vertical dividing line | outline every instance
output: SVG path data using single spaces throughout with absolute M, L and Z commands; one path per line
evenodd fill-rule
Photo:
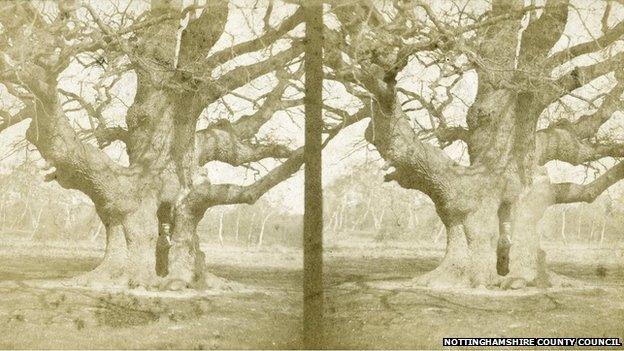
M 303 244 L 304 248 L 303 301 L 303 335 L 304 349 L 322 349 L 323 331 L 322 325 L 323 311 L 323 280 L 322 276 L 323 258 L 322 233 L 323 229 L 322 183 L 321 179 L 322 173 L 321 157 L 322 145 L 322 99 L 323 65 L 322 55 L 323 39 L 322 2 L 315 0 L 303 2 L 306 30 L 304 63 L 305 67 L 305 139 L 304 158 L 305 162 L 304 189 L 304 207 Z

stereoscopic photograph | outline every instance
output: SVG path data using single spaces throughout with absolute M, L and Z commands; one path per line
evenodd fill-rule
M 624 349 L 624 69 L 624 0 L 0 0 L 0 349 L 465 349 Z

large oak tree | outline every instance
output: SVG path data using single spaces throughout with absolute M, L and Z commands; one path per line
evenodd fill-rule
M 624 143 L 608 131 L 619 123 L 611 118 L 622 112 L 624 84 L 624 24 L 622 3 L 604 0 L 599 6 L 590 1 L 549 0 L 528 5 L 517 0 L 467 1 L 415 1 L 329 1 L 335 21 L 326 31 L 326 63 L 330 72 L 327 77 L 343 84 L 349 93 L 360 100 L 361 111 L 370 121 L 365 137 L 393 169 L 385 178 L 404 187 L 424 192 L 433 200 L 447 233 L 446 255 L 437 269 L 416 279 L 417 283 L 433 286 L 499 286 L 519 288 L 528 284 L 545 286 L 562 283 L 563 279 L 547 271 L 536 228 L 545 209 L 554 204 L 592 201 L 606 189 L 624 177 L 624 163 L 612 161 L 624 155 Z M 579 166 L 602 160 L 614 165 L 592 181 L 556 183 L 551 181 L 544 166 L 553 159 Z M 512 236 L 508 263 L 500 264 L 506 254 L 504 244 L 497 257 L 498 240 L 508 235 Z M 465 145 L 469 158 L 465 163 L 455 158 L 458 143 Z M 472 102 L 457 91 L 461 84 L 474 94 Z M 463 113 L 458 113 L 457 103 L 468 105 Z M 586 31 L 593 36 L 579 40 Z M 578 114 L 571 106 L 580 106 Z
M 254 5 L 243 1 L 243 6 L 224 1 L 209 1 L 184 7 L 181 0 L 153 0 L 149 2 L 89 3 L 64 0 L 54 3 L 19 1 L 0 1 L 0 81 L 4 88 L 4 97 L 18 101 L 19 109 L 2 110 L 0 130 L 30 118 L 27 138 L 50 165 L 48 178 L 66 188 L 79 190 L 91 199 L 106 229 L 106 249 L 103 261 L 95 270 L 79 279 L 79 283 L 128 284 L 135 286 L 200 286 L 220 282 L 204 272 L 204 256 L 199 247 L 197 225 L 208 208 L 222 204 L 252 203 L 267 191 L 299 170 L 303 162 L 303 148 L 293 149 L 283 142 L 257 137 L 261 128 L 279 111 L 290 111 L 303 103 L 300 97 L 288 97 L 287 89 L 301 90 L 303 37 L 300 25 L 303 20 L 302 10 L 292 5 L 275 6 L 271 1 L 261 11 L 262 26 L 258 33 L 241 41 L 226 32 L 227 21 L 235 21 L 234 28 L 246 22 L 240 11 L 232 15 L 232 9 Z M 281 163 L 250 185 L 215 184 L 201 174 L 200 169 L 213 160 L 236 166 L 247 165 L 267 158 L 282 159 Z M 113 87 L 129 73 L 136 78 L 136 94 L 117 124 L 106 116 L 107 106 L 115 98 Z M 218 116 L 209 116 L 209 123 L 202 129 L 200 118 L 207 108 L 229 96 L 250 100 L 254 107 L 252 113 L 234 118 L 235 111 Z M 98 69 L 90 79 L 97 92 L 95 97 L 66 89 L 62 79 L 67 70 L 77 65 L 87 70 Z M 167 274 L 165 281 L 155 270 L 157 237 L 164 224 L 170 224 L 172 245 L 168 253 L 168 267 L 160 267 Z M 239 91 L 255 83 L 269 87 L 259 96 L 250 98 Z M 119 145 L 127 152 L 127 163 L 115 161 L 110 155 L 110 145 Z M 72 114 L 78 110 L 88 122 L 88 127 L 81 129 Z M 337 132 L 328 130 L 328 141 Z M 230 44 L 218 46 L 219 40 Z

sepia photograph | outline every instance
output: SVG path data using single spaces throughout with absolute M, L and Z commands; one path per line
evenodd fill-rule
M 269 349 L 608 349 L 624 349 L 624 122 L 624 0 L 0 0 L 0 349 Z

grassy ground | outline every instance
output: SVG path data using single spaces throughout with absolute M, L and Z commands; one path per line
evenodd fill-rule
M 287 249 L 256 249 L 207 247 L 210 270 L 245 287 L 242 291 L 207 293 L 192 297 L 167 294 L 143 296 L 135 293 L 110 293 L 61 287 L 44 283 L 52 280 L 71 276 L 93 268 L 99 260 L 91 254 L 84 254 L 84 250 L 71 254 L 56 252 L 52 258 L 50 252 L 26 254 L 20 250 L 0 251 L 0 349 L 23 348 L 88 349 L 212 349 L 221 348 L 234 349 L 243 348 L 264 349 L 300 347 L 301 311 L 301 291 L 300 252 Z M 219 251 L 217 255 L 209 254 Z
M 63 245 L 42 245 L 34 247 L 5 243 L 0 250 L 0 349 L 19 348 L 108 348 L 199 349 L 222 348 L 301 348 L 301 251 L 276 247 L 246 248 L 206 246 L 209 270 L 249 288 L 232 292 L 210 293 L 192 297 L 162 294 L 146 296 L 135 293 L 109 293 L 46 285 L 40 282 L 73 276 L 94 267 L 101 252 L 86 245 L 69 250 Z M 327 348 L 441 348 L 442 337 L 497 337 L 624 337 L 624 261 L 621 250 L 580 247 L 547 247 L 552 269 L 585 282 L 588 289 L 543 290 L 531 289 L 516 292 L 478 291 L 435 291 L 415 288 L 406 284 L 410 279 L 435 267 L 443 253 L 441 245 L 363 243 L 346 241 L 327 246 L 325 258 L 326 302 L 325 340 Z
M 576 248 L 566 255 L 562 248 L 550 248 L 554 262 L 551 266 L 554 271 L 576 278 L 586 283 L 587 288 L 577 289 L 545 290 L 529 289 L 517 292 L 483 291 L 435 291 L 415 288 L 407 283 L 411 278 L 435 268 L 442 255 L 441 247 L 426 249 L 409 246 L 370 244 L 335 245 L 328 248 L 325 262 L 326 282 L 326 344 L 328 348 L 347 348 L 436 349 L 441 348 L 442 337 L 619 337 L 624 342 L 624 262 L 618 250 L 599 251 Z M 591 258 L 581 263 L 577 255 Z

